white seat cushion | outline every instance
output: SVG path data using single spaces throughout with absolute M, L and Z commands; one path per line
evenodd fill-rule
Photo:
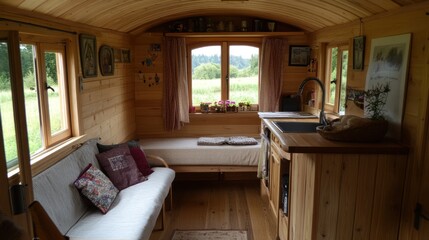
M 119 193 L 109 211 L 104 215 L 96 208 L 91 209 L 65 234 L 72 240 L 106 240 L 113 239 L 118 240 L 149 239 L 150 236 L 162 207 L 164 200 L 168 194 L 170 187 L 175 176 L 174 171 L 168 168 L 159 167 L 155 167 L 153 173 L 149 175 L 147 181 L 134 185 L 123 190 Z

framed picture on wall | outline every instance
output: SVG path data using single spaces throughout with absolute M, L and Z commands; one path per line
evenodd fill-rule
M 289 66 L 307 66 L 309 65 L 311 50 L 312 49 L 308 46 L 297 46 L 291 45 L 289 49 Z
M 384 108 L 384 118 L 389 121 L 387 136 L 394 139 L 399 140 L 401 139 L 401 131 L 406 84 L 407 77 L 411 34 L 407 34 L 371 39 L 371 47 L 368 70 L 366 80 L 365 90 L 373 89 L 374 87 L 388 85 L 390 89 Z M 364 115 L 368 115 L 366 110 Z M 365 104 L 365 111 L 366 107 L 366 101 Z
M 96 37 L 94 36 L 84 34 L 80 34 L 79 39 L 80 50 L 80 54 L 82 69 L 83 76 L 84 78 L 91 77 L 96 77 L 97 75 L 97 59 L 96 48 L 97 50 L 96 41 Z
M 109 46 L 105 45 L 103 45 L 100 47 L 99 54 L 99 60 L 100 70 L 102 75 L 105 76 L 113 75 L 114 73 L 114 55 L 113 48 Z
M 117 48 L 115 48 L 114 51 L 114 57 L 115 63 L 119 63 L 122 62 L 122 50 Z
M 131 61 L 130 50 L 126 49 L 122 49 L 122 62 L 125 63 L 130 63 Z
M 353 69 L 356 70 L 363 70 L 364 66 L 364 61 L 365 41 L 365 36 L 358 36 L 353 38 Z

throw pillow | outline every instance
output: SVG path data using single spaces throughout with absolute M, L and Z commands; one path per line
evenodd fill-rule
M 121 145 L 121 143 L 119 144 L 104 145 L 104 144 L 97 143 L 97 146 L 99 153 L 105 152 L 110 150 Z M 128 147 L 136 147 L 140 146 L 139 142 L 136 140 L 132 140 L 127 142 Z
M 103 214 L 107 213 L 116 197 L 119 191 L 113 184 L 105 174 L 90 163 L 83 171 L 74 183 L 75 187 L 99 209 Z
M 257 145 L 258 143 L 258 142 L 255 138 L 242 136 L 235 136 L 227 139 L 227 144 L 234 145 Z
M 130 147 L 130 150 L 131 154 L 133 157 L 137 166 L 137 167 L 144 176 L 147 176 L 154 172 L 153 171 L 150 167 L 146 158 L 145 153 L 139 148 L 141 147 Z
M 130 186 L 146 180 L 145 176 L 139 171 L 133 158 L 130 153 L 128 145 L 124 143 L 110 150 L 96 155 L 99 163 L 102 168 L 113 183 L 119 190 L 121 190 Z

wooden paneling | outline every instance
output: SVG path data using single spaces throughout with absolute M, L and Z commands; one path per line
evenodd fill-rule
M 416 202 L 420 184 L 426 184 L 421 182 L 421 171 L 422 161 L 426 160 L 422 154 L 424 139 L 422 135 L 428 120 L 424 115 L 427 110 L 428 86 L 428 63 L 427 59 L 429 46 L 427 41 L 429 32 L 427 27 L 429 24 L 429 19 L 426 14 L 429 4 L 426 2 L 414 7 L 410 7 L 408 11 L 400 11 L 396 10 L 389 13 L 362 19 L 362 26 L 358 21 L 354 24 L 340 25 L 333 28 L 328 28 L 317 32 L 313 35 L 315 44 L 334 41 L 349 40 L 358 35 L 366 35 L 366 41 L 364 71 L 349 71 L 348 80 L 348 85 L 353 88 L 364 89 L 369 60 L 371 44 L 371 39 L 382 37 L 407 33 L 411 33 L 412 35 L 409 63 L 409 70 L 407 80 L 407 84 L 402 133 L 402 142 L 407 145 L 412 146 L 409 156 L 407 178 L 405 184 L 404 202 L 401 225 L 400 239 L 412 239 L 414 230 L 412 226 L 413 218 L 413 210 Z M 361 223 L 367 227 L 362 226 L 355 230 L 355 232 L 359 230 L 360 239 L 369 239 L 369 223 Z M 362 110 L 354 108 L 345 110 L 347 113 L 360 114 L 364 114 Z
M 196 15 L 201 16 L 219 13 L 232 15 L 243 14 L 250 14 L 259 18 L 267 18 L 297 26 L 307 31 L 312 31 L 356 20 L 376 14 L 397 9 L 405 5 L 413 4 L 422 0 L 400 1 L 385 0 L 374 2 L 370 1 L 358 2 L 353 2 L 345 0 L 333 1 L 321 1 L 316 4 L 311 0 L 298 1 L 290 0 L 268 0 L 238 1 L 234 2 L 213 0 L 185 0 L 178 2 L 174 0 L 165 0 L 160 3 L 156 1 L 127 1 L 117 0 L 105 1 L 99 0 L 67 1 L 53 0 L 55 1 L 29 0 L 15 1 L 1 0 L 2 8 L 11 7 L 27 11 L 33 14 L 43 14 L 58 18 L 64 21 L 70 21 L 101 28 L 109 29 L 122 32 L 140 33 L 155 25 L 176 19 Z
M 291 191 L 289 198 L 291 202 L 291 208 L 289 220 L 290 230 L 288 239 L 397 239 L 401 214 L 402 192 L 405 179 L 407 155 L 371 154 L 293 154 L 292 160 Z

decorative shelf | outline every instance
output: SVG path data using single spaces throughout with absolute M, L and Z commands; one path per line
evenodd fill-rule
M 295 36 L 304 35 L 305 33 L 301 31 L 297 31 L 299 32 L 179 32 L 165 33 L 165 36 L 196 37 L 260 37 L 279 36 Z

